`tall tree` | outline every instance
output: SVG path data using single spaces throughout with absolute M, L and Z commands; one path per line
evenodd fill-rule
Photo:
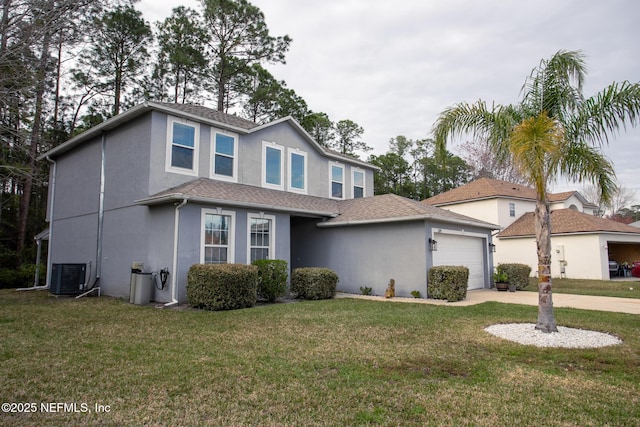
M 380 168 L 380 171 L 374 175 L 374 194 L 386 194 L 391 193 L 406 197 L 412 197 L 413 185 L 410 174 L 411 168 L 408 162 L 398 154 L 390 151 L 382 155 L 370 155 L 367 161 L 372 164 Z
M 310 111 L 302 120 L 301 124 L 306 131 L 313 137 L 316 142 L 325 147 L 328 148 L 332 139 L 334 138 L 334 124 L 326 113 L 320 112 L 314 112 Z
M 593 97 L 584 98 L 583 86 L 586 70 L 581 51 L 559 51 L 547 60 L 542 60 L 526 80 L 522 90 L 522 98 L 519 103 L 505 106 L 492 104 L 490 109 L 482 99 L 472 104 L 463 102 L 447 108 L 439 115 L 433 130 L 438 149 L 442 152 L 450 138 L 470 132 L 486 139 L 500 159 L 511 155 L 521 173 L 536 190 L 535 227 L 538 264 L 538 318 L 535 328 L 544 332 L 557 332 L 552 303 L 551 258 L 551 228 L 548 195 L 548 186 L 561 176 L 578 181 L 591 181 L 600 189 L 603 199 L 608 201 L 615 186 L 613 166 L 601 152 L 601 147 L 626 124 L 637 125 L 640 113 L 640 85 L 626 82 L 611 84 Z
M 486 178 L 491 178 L 505 181 L 517 184 L 527 184 L 527 179 L 521 175 L 510 156 L 505 159 L 500 159 L 489 144 L 485 140 L 475 139 L 464 143 L 459 146 L 461 156 L 470 168 L 471 179 Z
M 207 32 L 200 23 L 198 12 L 184 6 L 180 6 L 173 9 L 172 14 L 162 22 L 157 24 L 157 38 L 159 47 L 158 58 L 154 71 L 155 79 L 159 84 L 157 99 L 163 99 L 166 92 L 170 93 L 169 101 L 180 103 L 186 103 L 193 94 L 200 92 L 203 86 L 203 80 L 207 73 L 206 69 L 208 64 L 205 55 L 205 48 L 208 38 Z M 170 88 L 165 89 L 165 81 Z
M 268 62 L 277 63 L 284 63 L 287 50 L 291 41 L 289 36 L 274 37 L 270 35 L 262 13 L 259 8 L 251 4 L 246 0 L 202 0 L 205 27 L 209 32 L 209 46 L 211 53 L 215 85 L 217 90 L 217 110 L 226 112 L 232 103 L 230 89 L 230 82 L 240 74 L 246 73 L 251 65 Z
M 335 137 L 334 142 L 330 143 L 330 147 L 343 154 L 357 157 L 356 151 L 360 151 L 367 152 L 373 149 L 360 139 L 365 131 L 361 126 L 349 119 L 339 120 L 335 125 Z
M 94 2 L 90 0 L 73 1 L 69 0 L 26 0 L 22 1 L 5 1 L 1 3 L 0 20 L 0 136 L 2 163 L 8 162 L 8 168 L 0 167 L 0 213 L 5 192 L 8 188 L 13 199 L 19 199 L 19 207 L 15 229 L 15 259 L 17 264 L 22 263 L 29 225 L 35 225 L 31 218 L 39 218 L 44 207 L 40 202 L 35 210 L 33 204 L 34 196 L 42 193 L 38 175 L 41 171 L 36 162 L 37 155 L 46 143 L 44 136 L 48 133 L 46 127 L 49 106 L 48 102 L 56 98 L 51 91 L 55 78 L 55 70 L 59 70 L 60 54 L 57 59 L 52 52 L 61 50 L 61 35 L 70 22 L 76 20 L 80 11 Z
M 149 55 L 147 47 L 153 40 L 153 35 L 149 24 L 142 19 L 142 14 L 133 7 L 134 6 L 116 6 L 113 10 L 109 10 L 94 20 L 94 28 L 91 37 L 91 47 L 81 58 L 81 71 L 77 73 L 84 73 L 89 81 L 99 82 L 99 86 L 108 89 L 112 97 L 112 108 L 110 115 L 120 114 L 123 92 L 127 90 L 132 91 L 136 83 L 135 78 L 140 75 L 147 62 Z
M 442 193 L 466 184 L 470 179 L 470 166 L 461 158 L 448 151 L 444 154 L 445 158 L 444 162 L 432 156 L 428 156 L 418 160 L 418 164 L 422 171 L 423 176 L 422 183 L 422 193 L 421 197 L 426 198 Z
M 259 64 L 253 64 L 246 74 L 238 76 L 237 83 L 240 92 L 244 94 L 242 104 L 244 116 L 257 123 L 264 123 L 285 117 L 290 115 L 300 123 L 308 113 L 307 103 L 292 90 L 286 87 L 286 83 L 275 79 L 271 74 Z

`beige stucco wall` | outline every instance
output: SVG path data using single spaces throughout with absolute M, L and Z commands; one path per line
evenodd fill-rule
M 441 208 L 464 215 L 493 224 L 499 224 L 498 207 L 497 199 L 489 199 L 487 200 L 471 201 L 459 204 L 441 206 Z
M 595 234 L 554 236 L 551 238 L 552 255 L 551 271 L 552 277 L 560 277 L 561 269 L 562 253 L 566 262 L 565 273 L 567 278 L 585 279 L 608 280 L 608 258 L 606 246 L 606 237 Z M 500 239 L 494 257 L 496 264 L 501 263 L 523 263 L 531 266 L 533 276 L 537 271 L 537 256 L 535 239 L 531 237 L 526 238 Z

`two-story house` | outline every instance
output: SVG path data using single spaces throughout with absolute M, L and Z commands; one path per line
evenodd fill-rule
M 154 300 L 171 304 L 186 300 L 187 270 L 196 263 L 249 263 L 258 259 L 284 259 L 291 268 L 322 265 L 338 272 L 341 290 L 359 292 L 359 286 L 370 286 L 380 295 L 391 277 L 396 279 L 398 294 L 408 296 L 413 289 L 426 294 L 426 272 L 429 267 L 446 261 L 447 245 L 441 245 L 442 251 L 433 251 L 440 235 L 448 235 L 475 243 L 474 287 L 489 287 L 492 266 L 490 252 L 492 224 L 392 195 L 373 196 L 373 178 L 376 167 L 350 156 L 345 156 L 323 148 L 291 117 L 262 125 L 200 106 L 147 102 L 108 120 L 40 156 L 51 163 L 48 222 L 50 234 L 48 272 L 54 265 L 78 263 L 87 265 L 87 287 L 98 285 L 106 295 L 128 296 L 132 263 L 142 263 L 146 272 L 168 272 L 163 283 L 157 279 Z
M 632 227 L 595 216 L 594 213 L 598 207 L 589 202 L 577 191 L 548 194 L 551 213 L 552 275 L 556 277 L 595 279 L 606 279 L 610 278 L 609 261 L 615 261 L 619 264 L 640 260 L 640 232 Z M 481 178 L 465 185 L 427 199 L 422 202 L 500 225 L 502 229 L 494 239 L 495 248 L 494 259 L 495 264 L 515 262 L 529 264 L 532 268 L 532 275 L 537 271 L 537 257 L 533 217 L 535 207 L 536 193 L 533 188 L 495 179 Z

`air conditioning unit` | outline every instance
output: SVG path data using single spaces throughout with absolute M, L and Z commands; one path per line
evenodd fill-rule
M 52 264 L 52 274 L 50 288 L 50 293 L 57 295 L 78 295 L 84 292 L 86 287 L 86 264 Z

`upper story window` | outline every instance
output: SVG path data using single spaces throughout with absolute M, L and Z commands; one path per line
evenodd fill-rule
M 330 186 L 331 184 L 330 191 L 331 197 L 333 198 L 344 199 L 344 166 L 334 163 L 330 163 Z
M 214 140 L 213 148 L 212 167 L 212 176 L 224 180 L 237 181 L 237 139 L 233 136 L 217 132 L 215 132 L 213 136 Z
M 199 140 L 199 125 L 196 123 L 172 117 L 168 117 L 167 139 L 166 168 L 168 171 L 191 175 L 197 175 Z
M 360 198 L 364 197 L 365 191 L 365 175 L 364 171 L 357 169 L 353 169 L 352 174 L 352 182 L 353 188 L 352 190 L 353 198 Z
M 515 217 L 516 212 L 515 204 L 514 202 L 510 202 L 509 205 L 509 216 L 511 217 Z
M 203 209 L 202 214 L 201 227 L 202 231 L 201 240 L 201 254 L 200 259 L 202 264 L 221 264 L 234 262 L 234 247 L 233 243 L 235 239 L 234 229 L 235 213 L 230 211 Z
M 292 191 L 307 194 L 307 154 L 308 153 L 296 150 L 289 150 L 289 189 Z
M 262 182 L 264 187 L 272 188 L 281 190 L 284 188 L 283 181 L 283 147 L 276 144 L 275 143 L 263 142 L 262 169 Z

